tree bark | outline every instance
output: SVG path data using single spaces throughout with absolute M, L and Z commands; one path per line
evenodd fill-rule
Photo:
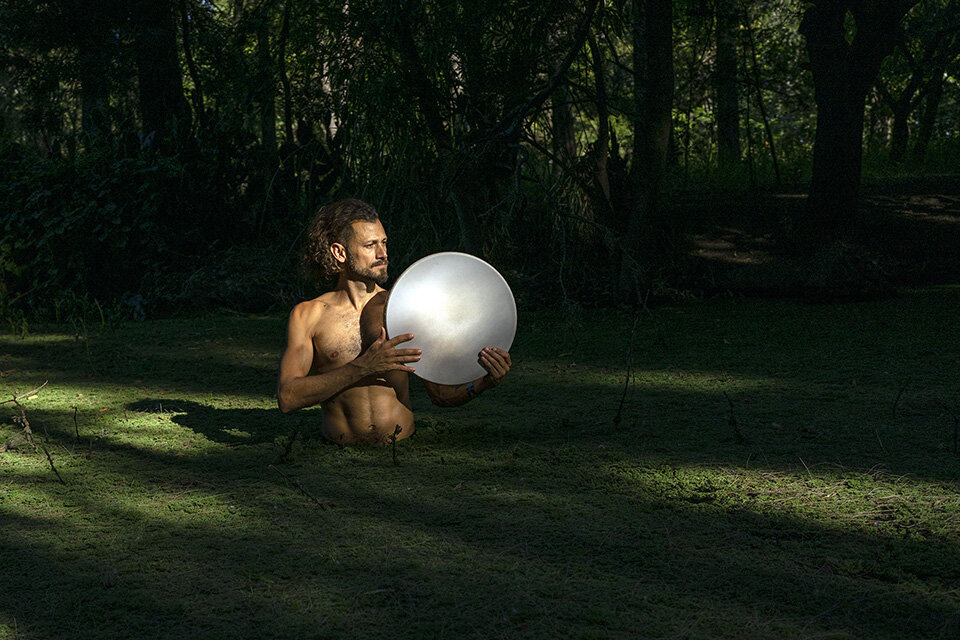
M 634 112 L 633 116 L 634 144 L 630 174 L 632 204 L 625 241 L 625 253 L 621 265 L 620 292 L 630 300 L 639 295 L 637 284 L 639 255 L 652 260 L 672 249 L 668 225 L 660 210 L 660 198 L 667 165 L 672 125 L 671 113 L 674 87 L 672 21 L 672 0 L 633 0 L 631 18 L 634 76 Z
M 570 98 L 565 78 L 558 86 L 551 99 L 551 120 L 553 151 L 555 155 L 566 163 L 576 157 L 576 144 L 573 113 L 569 102 Z M 558 165 L 557 171 L 561 170 Z
M 909 103 L 892 105 L 893 119 L 891 133 L 889 158 L 891 162 L 900 164 L 902 162 L 906 154 L 909 133 L 908 124 L 908 118 L 913 109 L 913 105 Z
M 899 22 L 917 0 L 894 0 L 871 2 L 852 0 L 820 0 L 806 10 L 800 26 L 801 33 L 806 39 L 817 107 L 817 122 L 814 146 L 813 169 L 804 234 L 808 239 L 818 243 L 836 236 L 850 225 L 855 214 L 862 167 L 862 141 L 865 97 L 876 76 L 882 61 L 894 48 Z M 848 42 L 845 24 L 848 13 L 856 23 L 856 32 Z
M 924 100 L 924 108 L 918 126 L 916 140 L 912 152 L 913 158 L 917 161 L 922 161 L 925 157 L 932 136 L 943 91 L 944 68 L 937 69 L 928 84 Z
M 602 54 L 595 38 L 591 32 L 587 40 L 590 51 L 593 68 L 596 93 L 596 101 L 598 120 L 598 129 L 597 138 L 594 150 L 595 156 L 595 181 L 598 190 L 604 202 L 602 204 L 604 209 L 609 209 L 610 193 L 609 179 L 607 169 L 610 141 L 609 112 L 604 68 Z
M 286 48 L 289 32 L 290 22 L 291 0 L 285 3 L 277 56 L 281 82 L 283 89 L 283 124 L 286 144 L 294 144 L 293 122 L 292 89 L 286 62 Z
M 754 35 L 748 15 L 746 33 L 750 50 L 751 76 L 758 109 L 763 123 L 765 136 L 777 185 L 781 185 L 782 180 L 774 137 L 767 112 L 763 95 L 761 78 Z
M 152 146 L 163 146 L 174 137 L 181 138 L 190 131 L 190 112 L 184 93 L 178 59 L 172 7 L 170 0 L 138 0 L 133 6 L 133 18 L 136 24 L 135 55 L 138 77 L 140 109 L 145 140 L 152 136 Z
M 81 127 L 87 144 L 95 144 L 110 134 L 111 127 L 108 110 L 110 89 L 107 66 L 102 51 L 102 43 L 85 42 L 78 55 L 81 104 Z
M 741 155 L 739 121 L 738 60 L 736 41 L 736 31 L 738 27 L 738 19 L 734 0 L 717 0 L 715 23 L 716 58 L 713 72 L 716 106 L 716 127 L 719 165 L 722 170 L 731 169 L 739 164 Z
M 181 22 L 181 27 L 184 55 L 187 65 L 188 72 L 193 83 L 193 90 L 192 95 L 199 125 L 202 130 L 206 125 L 206 119 L 204 99 L 200 75 L 193 56 L 190 22 L 186 0 L 179 0 L 179 6 Z
M 256 50 L 258 65 L 259 86 L 257 90 L 257 101 L 259 106 L 260 116 L 261 142 L 267 171 L 271 172 L 276 168 L 277 148 L 276 121 L 276 80 L 274 72 L 274 63 L 270 48 L 270 21 L 266 8 L 256 29 Z

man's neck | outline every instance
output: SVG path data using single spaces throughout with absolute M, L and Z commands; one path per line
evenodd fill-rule
M 341 272 L 336 289 L 343 292 L 349 304 L 354 307 L 359 312 L 371 298 L 378 293 L 379 288 L 374 281 L 365 279 L 352 279 L 347 275 Z

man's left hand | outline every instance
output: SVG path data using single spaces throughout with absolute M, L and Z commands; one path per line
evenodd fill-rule
M 478 361 L 481 366 L 488 372 L 484 379 L 485 386 L 492 388 L 498 386 L 505 375 L 509 372 L 512 362 L 510 355 L 507 351 L 494 347 L 486 347 L 479 354 Z

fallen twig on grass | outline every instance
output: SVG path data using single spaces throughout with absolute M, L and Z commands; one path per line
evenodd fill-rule
M 23 398 L 28 397 L 38 392 L 44 388 L 48 383 L 48 381 L 46 381 L 38 387 L 32 390 L 25 393 L 19 395 L 15 394 L 14 397 L 8 400 L 0 401 L 0 404 L 12 403 L 18 403 L 19 400 Z
M 296 479 L 292 478 L 273 465 L 268 465 L 268 467 L 274 470 L 296 488 L 305 496 L 309 498 L 324 510 L 328 507 L 334 504 L 330 502 L 324 502 L 307 491 Z
M 301 418 L 294 428 L 291 434 L 283 452 L 279 455 L 279 463 L 285 464 L 289 462 L 289 456 L 292 450 L 296 438 L 303 423 L 303 419 Z
M 75 427 L 75 436 L 77 441 L 79 442 L 80 438 L 77 415 L 78 413 L 78 407 L 74 404 L 74 410 L 73 419 Z
M 619 427 L 622 417 L 622 413 L 626 395 L 631 381 L 632 357 L 632 353 L 636 330 L 637 325 L 640 317 L 639 311 L 637 311 L 631 331 L 630 340 L 628 344 L 626 377 L 617 412 L 613 420 L 615 427 Z M 650 314 L 649 308 L 647 306 L 647 301 L 651 292 L 648 290 L 646 296 L 641 302 L 643 310 Z
M 897 415 L 897 410 L 898 404 L 904 391 L 908 387 L 909 382 L 904 382 L 899 389 L 892 407 L 892 415 L 895 419 Z
M 729 409 L 728 425 L 731 427 L 737 444 L 741 445 L 748 444 L 748 439 L 743 435 L 738 426 L 738 423 L 734 411 L 734 406 L 731 399 L 727 393 L 723 391 L 723 395 L 727 401 Z
M 935 398 L 935 402 L 945 411 L 950 415 L 953 420 L 954 429 L 953 430 L 953 454 L 958 456 L 958 439 L 960 439 L 960 417 L 940 400 Z
M 397 437 L 402 431 L 402 427 L 398 424 L 397 424 L 394 431 L 392 435 L 388 436 L 389 441 L 390 439 L 392 450 L 392 458 L 394 466 L 399 466 L 399 463 L 397 459 L 396 447 Z
M 16 395 L 12 400 L 20 412 L 20 417 L 15 416 L 14 421 L 20 424 L 29 441 L 33 444 L 36 450 L 37 442 L 33 437 L 33 433 L 23 407 L 18 400 Z M 61 484 L 67 484 L 60 474 L 55 465 L 52 457 L 43 440 L 39 438 L 39 445 L 45 454 L 52 470 L 57 477 Z M 46 382 L 35 390 L 36 392 L 46 384 Z M 32 395 L 32 391 L 27 395 Z

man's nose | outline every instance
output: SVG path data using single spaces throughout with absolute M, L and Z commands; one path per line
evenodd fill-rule
M 377 251 L 376 256 L 378 259 L 387 258 L 387 250 L 386 245 L 380 244 Z

